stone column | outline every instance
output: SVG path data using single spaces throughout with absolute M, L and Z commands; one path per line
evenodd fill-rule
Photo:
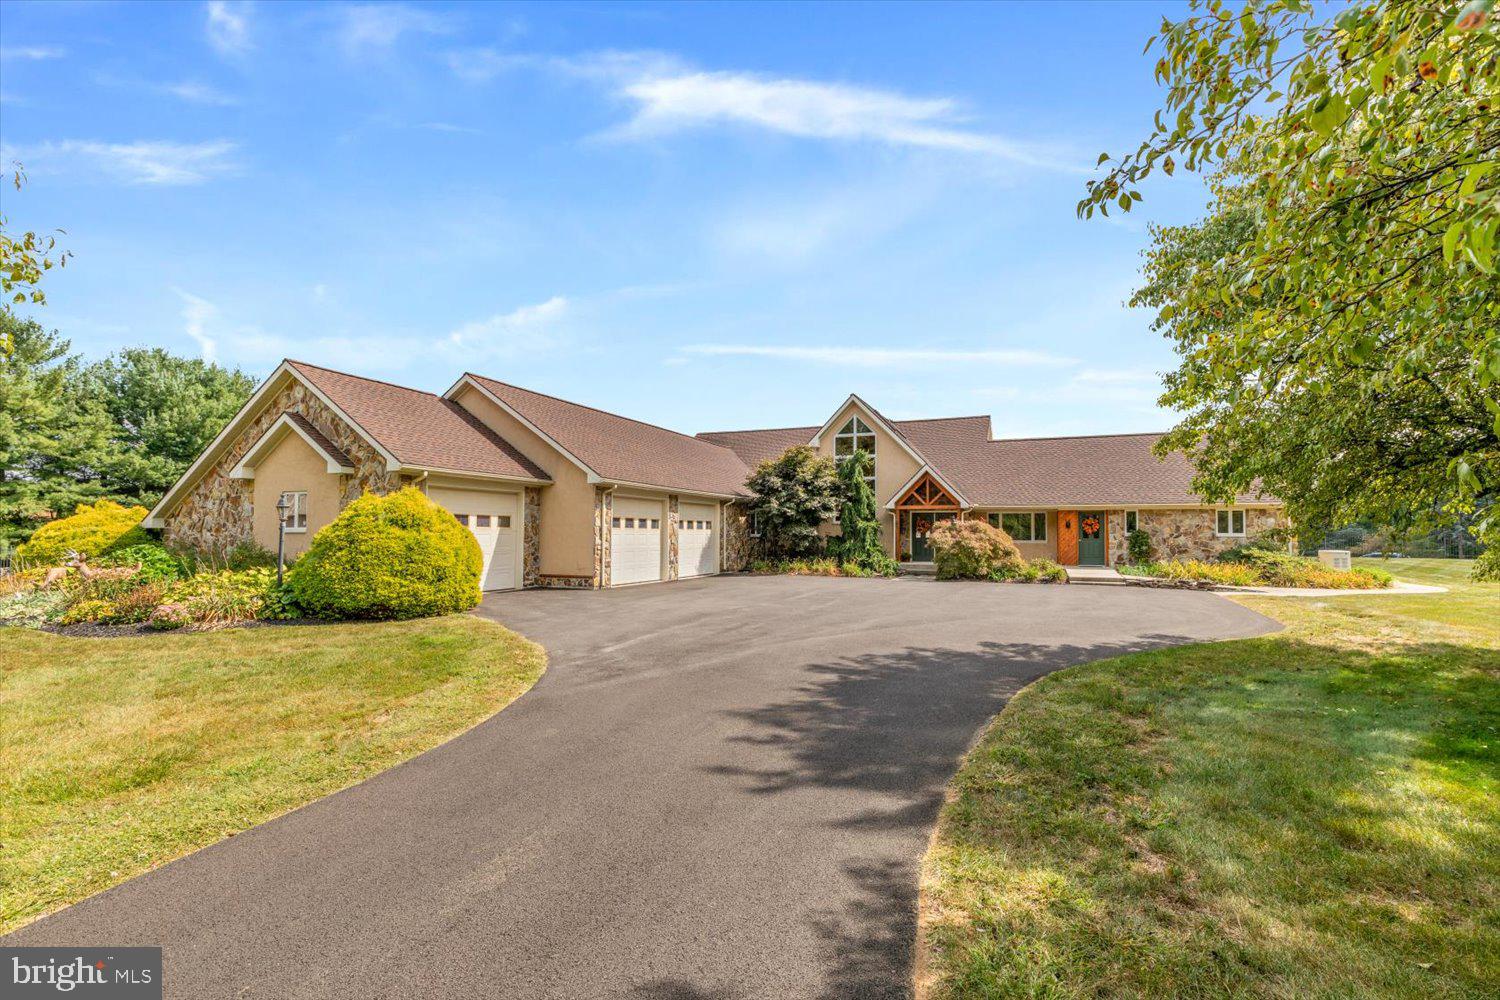
M 596 485 L 595 492 L 595 530 L 594 534 L 595 550 L 595 569 L 593 583 L 594 588 L 606 588 L 610 586 L 611 576 L 611 561 L 612 489 Z
M 680 497 L 675 494 L 668 494 L 667 526 L 668 538 L 668 562 L 666 580 L 673 581 L 680 579 L 679 537 Z
M 539 547 L 540 501 L 541 489 L 537 487 L 526 487 L 524 493 L 523 534 L 523 587 L 537 587 L 540 582 L 540 552 Z

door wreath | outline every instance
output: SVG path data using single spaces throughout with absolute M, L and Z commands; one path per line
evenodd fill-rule
M 1098 518 L 1094 516 L 1087 516 L 1081 522 L 1081 526 L 1086 535 L 1091 536 L 1097 535 L 1100 529 L 1100 522 Z

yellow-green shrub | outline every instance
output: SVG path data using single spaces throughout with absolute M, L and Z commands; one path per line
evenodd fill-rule
M 326 618 L 404 619 L 463 611 L 475 606 L 481 598 L 479 582 L 483 559 L 475 537 L 449 513 L 412 487 L 384 496 L 367 494 L 349 504 L 334 521 L 319 531 L 308 550 L 291 570 L 288 580 L 295 601 L 307 613 Z
M 149 538 L 141 524 L 148 512 L 141 506 L 126 507 L 106 498 L 95 503 L 78 505 L 73 515 L 46 523 L 37 529 L 28 541 L 17 548 L 17 560 L 24 565 L 58 565 L 65 559 L 70 550 L 94 557 L 99 557 L 115 549 L 147 543 Z

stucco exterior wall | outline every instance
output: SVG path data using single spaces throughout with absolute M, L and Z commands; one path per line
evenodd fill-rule
M 584 472 L 520 422 L 472 387 L 466 387 L 453 398 L 553 478 L 552 484 L 541 489 L 538 508 L 538 575 L 544 585 L 577 585 L 549 581 L 545 578 L 585 578 L 593 582 L 598 574 L 595 546 L 595 489 Z
M 1037 559 L 1056 560 L 1057 546 L 1057 511 L 1052 510 L 1044 512 L 1046 516 L 1046 539 L 1042 541 L 1016 541 L 1016 545 L 1023 558 L 1028 560 Z M 967 513 L 966 517 L 988 521 L 991 514 L 1004 513 L 997 509 L 975 508 Z
M 229 473 L 248 450 L 283 412 L 292 411 L 305 417 L 350 458 L 356 470 L 354 474 L 337 476 L 339 508 L 365 491 L 384 493 L 400 488 L 402 477 L 387 471 L 385 459 L 301 383 L 293 380 L 287 387 L 269 397 L 258 415 L 164 517 L 163 538 L 168 546 L 220 553 L 255 537 L 253 482 L 230 478 Z
M 289 560 L 306 551 L 313 535 L 337 516 L 342 506 L 341 475 L 327 472 L 327 460 L 295 433 L 287 433 L 255 467 L 252 488 L 252 537 L 257 544 L 275 553 L 278 542 L 278 515 L 276 505 L 283 492 L 306 492 L 306 530 L 287 529 L 285 536 L 285 554 Z
M 895 531 L 893 514 L 884 508 L 893 494 L 915 474 L 920 466 L 897 441 L 880 429 L 858 404 L 851 401 L 838 413 L 816 449 L 819 455 L 834 457 L 835 439 L 839 429 L 856 413 L 875 434 L 875 495 L 877 507 L 880 511 L 881 539 L 886 550 L 894 555 Z M 838 529 L 836 521 L 824 525 L 825 533 L 836 534 Z
M 1271 529 L 1285 526 L 1289 523 L 1280 507 L 1245 507 L 1245 536 L 1220 536 L 1216 534 L 1216 508 L 1174 509 L 1138 508 L 1138 526 L 1152 537 L 1153 558 L 1157 560 L 1186 559 L 1207 560 L 1227 549 L 1243 543 Z M 1111 564 L 1125 560 L 1127 553 L 1123 510 L 1112 510 L 1108 512 L 1108 559 Z

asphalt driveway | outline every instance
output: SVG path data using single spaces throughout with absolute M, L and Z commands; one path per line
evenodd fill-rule
M 1269 632 L 1270 621 L 1212 594 L 1119 587 L 1060 587 L 796 578 L 728 577 L 604 592 L 531 591 L 491 596 L 480 610 L 547 646 L 551 668 L 531 693 L 462 737 L 366 782 L 157 870 L 23 929 L 5 944 L 164 945 L 168 995 L 183 998 L 420 997 L 583 998 L 901 997 L 909 993 L 918 865 L 955 763 L 988 719 L 1026 682 L 1059 667 L 1148 647 Z

